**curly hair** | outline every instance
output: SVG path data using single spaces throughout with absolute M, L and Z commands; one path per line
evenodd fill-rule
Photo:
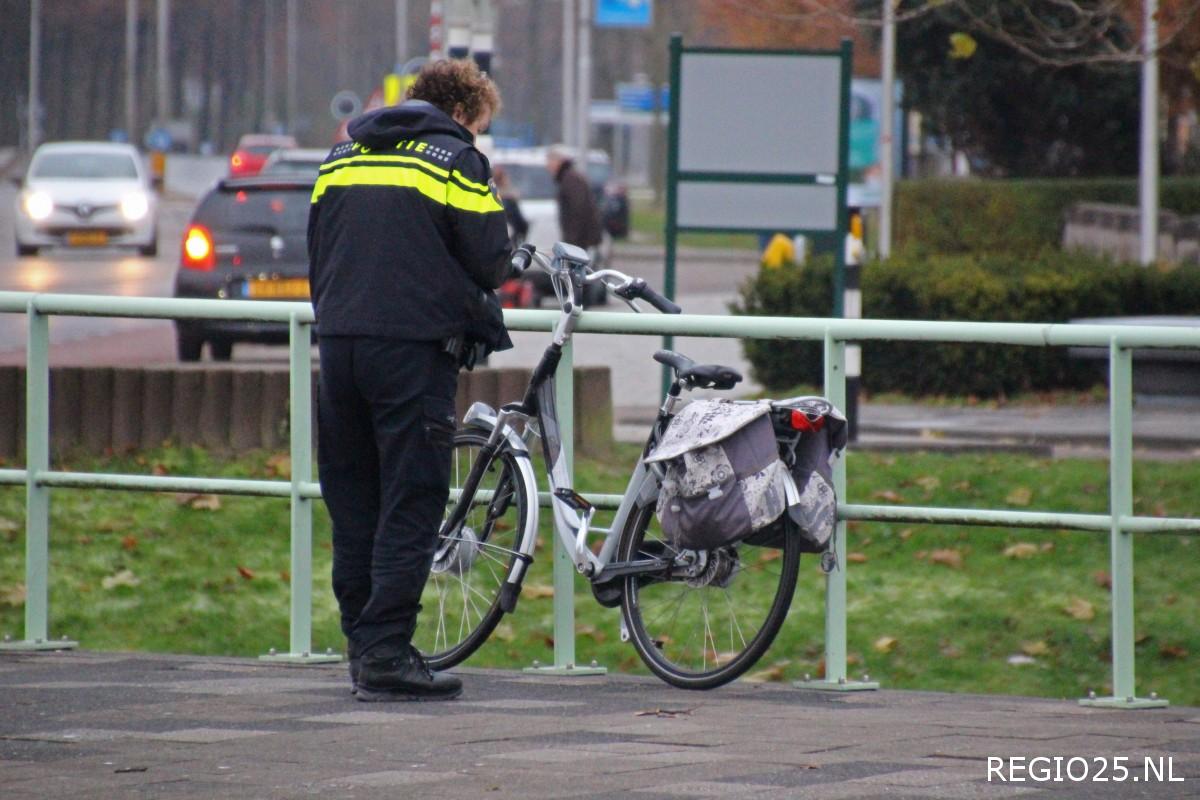
M 474 61 L 467 59 L 453 59 L 432 62 L 423 67 L 407 93 L 408 98 L 427 101 L 451 117 L 458 113 L 468 121 L 472 122 L 479 119 L 485 112 L 494 115 L 499 112 L 501 105 L 499 92 L 495 84 L 486 73 L 482 72 Z

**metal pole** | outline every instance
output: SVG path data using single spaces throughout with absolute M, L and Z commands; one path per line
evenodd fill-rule
M 667 167 L 665 188 L 664 273 L 663 292 L 668 299 L 674 300 L 676 291 L 677 223 L 677 206 L 679 147 L 680 135 L 679 124 L 681 85 L 681 64 L 683 48 L 683 40 L 681 34 L 673 34 L 670 39 L 669 62 L 669 99 L 667 149 Z M 661 394 L 665 396 L 671 384 L 671 368 L 663 364 L 661 371 Z M 664 335 L 662 349 L 671 350 L 673 346 L 673 335 Z
M 879 688 L 878 682 L 852 681 L 847 678 L 847 581 L 846 577 L 847 523 L 843 517 L 836 522 L 833 543 L 834 567 L 826 576 L 825 643 L 825 674 L 823 678 L 800 680 L 792 684 L 800 688 L 846 691 L 874 690 Z M 847 398 L 846 365 L 846 345 L 827 330 L 824 339 L 824 394 L 837 408 L 844 408 Z M 839 501 L 844 502 L 846 495 L 847 479 L 846 454 L 833 463 L 833 482 L 835 494 Z
M 591 16 L 591 0 L 578 0 L 578 75 L 576 111 L 577 115 L 577 127 L 576 142 L 580 155 L 580 168 L 586 177 L 587 171 L 587 155 L 590 143 L 590 114 L 592 73 L 591 44 L 592 21 Z
M 264 0 L 264 71 L 264 94 L 262 126 L 268 130 L 274 127 L 276 121 L 275 104 L 276 97 L 275 78 L 275 0 Z
M 287 0 L 286 11 L 286 105 L 287 129 L 288 133 L 294 133 L 296 129 L 297 105 L 297 66 L 298 22 L 296 8 L 296 0 Z
M 445 30 L 442 0 L 431 0 L 430 9 L 429 56 L 431 62 L 443 58 L 445 43 Z
M 284 654 L 271 653 L 260 657 L 267 660 L 315 663 L 340 661 L 342 656 L 329 653 L 316 656 L 312 651 L 312 501 L 302 490 L 303 485 L 312 482 L 312 385 L 311 327 L 306 323 L 302 323 L 295 312 L 289 318 L 289 360 L 290 382 L 289 411 L 290 433 L 290 624 L 289 651 Z
M 878 252 L 881 259 L 887 259 L 891 254 L 892 233 L 893 195 L 895 175 L 894 153 L 895 81 L 895 11 L 894 0 L 883 0 L 882 61 L 882 115 L 879 141 L 882 190 L 880 210 L 880 226 Z
M 28 124 L 27 129 L 29 152 L 35 149 L 40 141 L 40 135 L 38 114 L 40 103 L 39 87 L 40 83 L 40 30 L 41 26 L 40 15 L 41 0 L 30 0 L 30 52 L 29 61 Z
M 136 105 L 137 43 L 136 37 L 138 6 L 138 0 L 126 0 L 126 24 L 125 28 L 126 48 L 125 114 L 125 125 L 128 138 L 130 142 L 137 142 L 136 127 L 137 112 Z
M 159 124 L 164 123 L 172 117 L 169 93 L 170 84 L 169 65 L 169 50 L 170 0 L 157 0 L 156 41 L 156 113 Z
M 398 72 L 407 59 L 408 49 L 408 0 L 395 0 L 395 70 Z
M 561 99 L 562 125 L 561 139 L 564 144 L 573 145 L 576 125 L 575 108 L 576 91 L 575 82 L 576 77 L 575 28 L 576 0 L 562 0 L 563 14 L 562 77 L 562 95 Z
M 1158 0 L 1144 0 L 1144 55 L 1141 72 L 1140 164 L 1139 169 L 1140 247 L 1140 260 L 1142 264 L 1151 264 L 1157 260 L 1158 230 L 1158 185 L 1159 179 L 1158 94 L 1157 24 L 1156 19 Z

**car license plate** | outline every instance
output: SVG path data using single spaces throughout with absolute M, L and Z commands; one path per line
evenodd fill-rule
M 102 246 L 108 244 L 108 232 L 102 231 L 72 231 L 67 233 L 66 241 L 69 246 L 78 247 Z
M 303 278 L 281 278 L 277 279 L 252 279 L 247 282 L 245 288 L 245 296 L 252 299 L 306 298 L 310 296 L 309 280 Z

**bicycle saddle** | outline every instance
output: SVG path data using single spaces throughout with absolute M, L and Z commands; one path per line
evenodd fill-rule
M 666 350 L 659 350 L 654 355 L 655 360 L 674 369 L 679 379 L 690 388 L 700 388 L 724 390 L 732 388 L 742 380 L 742 375 L 737 371 L 729 367 L 715 364 L 698 364 L 682 354 Z

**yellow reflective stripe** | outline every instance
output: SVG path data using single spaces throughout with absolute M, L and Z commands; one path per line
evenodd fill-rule
M 415 167 L 391 167 L 359 165 L 350 165 L 330 173 L 324 174 L 319 177 L 315 186 L 311 202 L 316 203 L 328 188 L 338 186 L 360 186 L 365 185 L 398 187 L 415 189 L 433 201 L 443 205 L 447 204 L 447 183 L 425 173 Z
M 390 155 L 354 155 L 321 165 L 318 172 L 323 173 L 331 171 L 336 167 L 343 166 L 348 164 L 391 163 L 409 163 L 423 166 L 428 170 L 444 177 L 451 176 L 448 171 L 422 159 L 410 156 Z
M 454 170 L 451 176 L 469 189 L 474 189 L 481 192 L 490 192 L 490 188 L 488 185 L 475 182 L 471 180 L 458 170 Z
M 316 203 L 329 187 L 361 186 L 365 185 L 413 188 L 432 201 L 464 211 L 483 214 L 503 211 L 503 207 L 493 194 L 480 195 L 462 188 L 451 182 L 439 180 L 416 167 L 398 166 L 373 166 L 355 163 L 345 166 L 338 170 L 320 175 L 314 188 L 311 202 Z
M 471 212 L 483 214 L 497 212 L 503 212 L 503 206 L 491 192 L 481 195 L 475 192 L 466 190 L 452 182 L 448 183 L 447 198 L 449 205 L 455 208 Z

